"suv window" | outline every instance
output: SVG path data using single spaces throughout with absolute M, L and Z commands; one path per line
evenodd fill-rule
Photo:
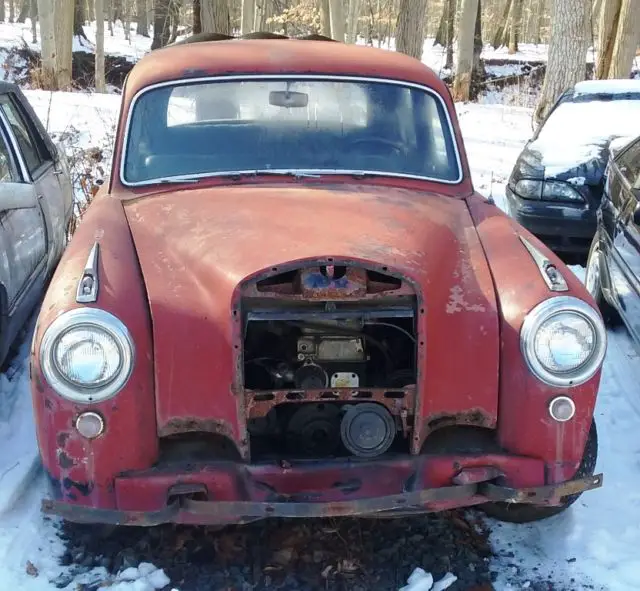
M 640 189 L 640 139 L 638 139 L 629 147 L 616 158 L 616 163 L 621 173 L 627 180 L 633 189 Z
M 14 135 L 19 145 L 20 150 L 25 160 L 28 170 L 32 173 L 40 167 L 47 159 L 42 157 L 33 133 L 16 105 L 7 95 L 0 97 L 0 108 L 11 127 Z

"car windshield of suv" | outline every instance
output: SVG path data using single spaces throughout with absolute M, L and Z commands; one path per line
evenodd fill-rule
M 539 131 L 537 138 L 539 143 L 553 143 L 559 141 L 564 145 L 569 141 L 573 144 L 589 144 L 601 142 L 617 137 L 629 135 L 640 135 L 640 93 L 636 92 L 630 93 L 605 93 L 578 95 L 560 103 L 552 113 Z
M 352 79 L 302 79 L 298 77 L 277 79 L 212 80 L 174 84 L 143 91 L 132 107 L 123 161 L 122 180 L 127 184 L 142 184 L 165 180 L 258 172 L 319 174 L 335 172 L 364 173 L 425 178 L 452 183 L 460 181 L 461 170 L 450 122 L 439 96 L 428 89 L 393 83 Z

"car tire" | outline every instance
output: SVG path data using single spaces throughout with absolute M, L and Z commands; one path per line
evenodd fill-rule
M 497 502 L 484 504 L 479 507 L 489 516 L 503 522 L 518 523 L 525 523 L 534 522 L 554 516 L 563 512 L 569 507 L 580 497 L 582 493 L 578 493 L 563 498 L 562 504 L 558 506 L 538 506 L 530 504 L 508 503 Z M 583 478 L 594 475 L 597 460 L 598 442 L 596 424 L 592 421 L 581 463 L 573 478 Z
M 601 275 L 601 258 L 599 233 L 597 231 L 591 244 L 586 267 L 585 282 L 585 286 L 596 302 L 605 322 L 609 326 L 615 326 L 619 324 L 619 315 L 615 309 L 606 299 L 603 293 Z

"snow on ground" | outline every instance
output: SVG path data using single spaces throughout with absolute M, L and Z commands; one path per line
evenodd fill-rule
M 105 54 L 124 57 L 133 62 L 141 58 L 150 49 L 152 38 L 139 35 L 135 32 L 136 26 L 133 24 L 130 40 L 125 39 L 123 24 L 119 20 L 113 28 L 113 36 L 105 26 Z M 16 23 L 0 22 L 0 51 L 26 43 L 32 50 L 39 50 L 40 46 L 39 39 L 39 24 L 37 28 L 38 41 L 34 44 L 32 35 L 31 22 L 27 17 L 25 23 Z M 90 25 L 83 26 L 85 33 L 89 40 L 89 46 L 86 40 L 74 39 L 73 51 L 88 51 L 93 52 L 95 41 L 95 22 Z

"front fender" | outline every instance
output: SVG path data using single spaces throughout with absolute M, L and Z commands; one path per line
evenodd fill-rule
M 600 378 L 600 370 L 587 382 L 579 386 L 563 388 L 550 386 L 542 382 L 530 372 L 520 349 L 520 331 L 526 315 L 543 300 L 559 295 L 568 295 L 580 298 L 595 308 L 595 303 L 578 278 L 550 251 L 527 231 L 497 208 L 478 196 L 468 199 L 469 208 L 473 218 L 491 270 L 500 312 L 500 374 L 498 422 L 498 438 L 500 445 L 511 453 L 537 457 L 544 459 L 547 469 L 547 480 L 551 483 L 572 478 L 581 460 L 592 420 Z M 519 235 L 524 236 L 553 262 L 566 280 L 569 290 L 561 293 L 551 291 L 543 279 L 533 259 L 520 240 Z M 575 417 L 566 423 L 555 422 L 548 413 L 548 405 L 551 399 L 564 394 L 574 400 L 576 407 Z
M 146 294 L 135 251 L 121 202 L 103 194 L 94 200 L 60 261 L 47 292 L 38 318 L 31 351 L 31 386 L 38 442 L 43 464 L 53 484 L 55 496 L 64 501 L 86 505 L 116 508 L 112 477 L 119 472 L 147 468 L 156 460 L 158 453 L 155 413 L 154 381 L 151 336 L 151 324 Z M 47 327 L 62 313 L 79 307 L 94 307 L 104 309 L 117 317 L 127 326 L 135 345 L 134 369 L 125 387 L 114 398 L 97 404 L 77 404 L 60 397 L 45 380 L 41 369 L 40 344 Z M 98 273 L 99 277 L 99 292 L 96 304 L 77 304 L 76 291 L 91 248 L 95 242 L 99 243 Z M 94 440 L 88 440 L 79 435 L 74 426 L 78 414 L 90 410 L 100 413 L 105 421 L 105 432 Z

